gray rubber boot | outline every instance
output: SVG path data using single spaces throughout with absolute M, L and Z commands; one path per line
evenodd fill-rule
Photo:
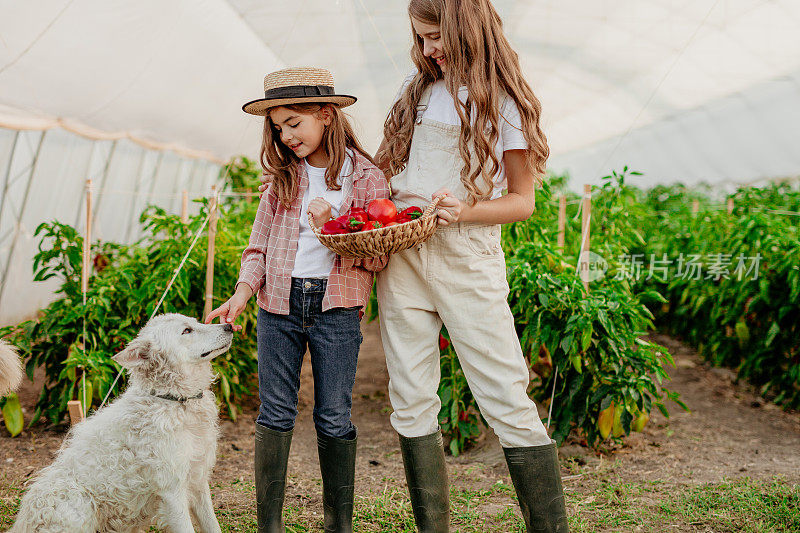
M 327 532 L 352 533 L 352 524 L 354 493 L 354 480 L 357 439 L 348 440 L 330 437 L 318 433 L 317 438 L 319 458 L 323 487 L 324 529 Z
M 267 428 L 256 423 L 255 438 L 255 481 L 257 504 L 258 533 L 283 533 L 285 530 L 282 519 L 282 512 L 284 500 L 288 457 L 293 431 L 281 432 Z
M 449 492 L 446 466 L 441 431 L 419 437 L 400 437 L 401 449 L 414 517 L 418 531 L 422 533 L 449 533 Z
M 569 533 L 568 524 L 556 446 L 554 442 L 548 445 L 526 447 L 504 448 L 505 455 L 509 470 L 518 498 L 520 507 L 528 532 Z

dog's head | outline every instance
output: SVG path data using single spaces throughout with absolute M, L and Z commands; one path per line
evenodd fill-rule
M 211 380 L 210 360 L 230 349 L 234 330 L 230 324 L 203 324 L 192 318 L 177 314 L 166 314 L 153 317 L 123 351 L 113 356 L 114 360 L 130 371 L 133 378 L 146 381 L 149 386 L 163 386 L 171 388 L 188 388 L 207 387 Z

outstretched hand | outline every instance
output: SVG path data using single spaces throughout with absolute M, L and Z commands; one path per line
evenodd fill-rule
M 252 295 L 252 291 L 246 283 L 238 283 L 235 294 L 219 307 L 211 311 L 205 319 L 206 324 L 211 323 L 213 319 L 219 316 L 221 323 L 231 324 L 234 331 L 240 331 L 243 326 L 236 324 L 232 324 L 235 320 L 245 309 L 248 299 Z

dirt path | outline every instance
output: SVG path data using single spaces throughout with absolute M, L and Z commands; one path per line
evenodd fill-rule
M 719 481 L 726 477 L 747 476 L 757 478 L 781 475 L 795 482 L 800 481 L 800 416 L 796 413 L 788 413 L 758 397 L 753 388 L 743 383 L 734 383 L 735 374 L 727 369 L 710 367 L 701 361 L 694 350 L 667 336 L 655 334 L 650 339 L 667 347 L 674 356 L 676 368 L 670 370 L 671 381 L 665 386 L 678 392 L 691 411 L 687 412 L 674 404 L 668 405 L 671 417 L 667 420 L 657 412 L 643 434 L 634 434 L 612 455 L 621 458 L 623 471 L 632 479 L 658 478 L 664 480 L 698 483 Z
M 652 339 L 668 347 L 675 358 L 677 368 L 669 370 L 673 381 L 667 385 L 678 392 L 691 410 L 690 414 L 671 404 L 669 421 L 656 412 L 644 432 L 631 435 L 624 444 L 611 446 L 604 455 L 591 452 L 574 443 L 563 446 L 561 452 L 565 490 L 577 497 L 589 495 L 597 486 L 598 478 L 592 472 L 610 472 L 627 481 L 656 480 L 671 484 L 695 484 L 745 476 L 758 479 L 780 474 L 792 483 L 800 482 L 800 416 L 764 403 L 746 385 L 733 383 L 731 371 L 708 368 L 691 349 L 664 335 L 654 335 Z M 404 475 L 396 436 L 389 423 L 389 403 L 386 393 L 388 379 L 377 324 L 364 325 L 364 339 L 354 393 L 353 419 L 360 430 L 356 485 L 358 495 L 376 497 L 391 489 L 404 487 Z M 252 475 L 253 421 L 258 401 L 254 398 L 236 422 L 223 421 L 218 460 L 212 482 L 216 507 L 220 513 L 250 514 L 254 509 Z M 305 366 L 302 380 L 300 407 L 290 459 L 287 504 L 312 519 L 321 515 L 321 488 L 312 415 L 313 392 L 309 363 Z M 0 498 L 7 504 L 15 498 L 26 479 L 50 461 L 64 434 L 35 428 L 12 440 L 3 430 L 0 440 Z M 488 490 L 498 481 L 510 483 L 500 447 L 493 435 L 485 435 L 475 448 L 457 458 L 448 457 L 451 485 L 476 490 Z M 484 501 L 490 515 L 512 505 L 509 496 Z M 20 393 L 29 417 L 37 393 L 29 383 Z M 572 512 L 580 512 L 580 502 L 573 504 Z M 6 525 L 0 515 L 0 526 Z

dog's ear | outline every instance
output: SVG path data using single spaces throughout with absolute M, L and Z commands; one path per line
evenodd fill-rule
M 125 368 L 133 368 L 150 359 L 152 351 L 152 347 L 151 342 L 137 338 L 130 342 L 126 348 L 111 358 Z

